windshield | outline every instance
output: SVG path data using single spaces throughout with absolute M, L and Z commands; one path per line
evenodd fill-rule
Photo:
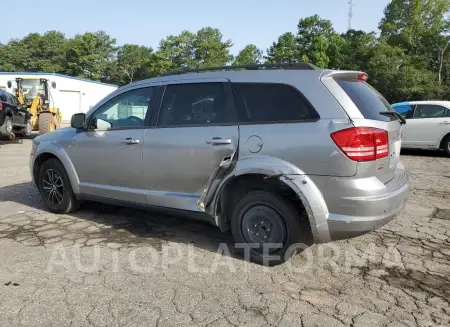
M 39 79 L 27 80 L 25 78 L 22 82 L 23 93 L 25 98 L 27 99 L 31 99 L 35 97 L 39 92 L 39 94 L 43 94 L 45 93 L 44 89 L 44 85 L 42 84 L 41 83 Z

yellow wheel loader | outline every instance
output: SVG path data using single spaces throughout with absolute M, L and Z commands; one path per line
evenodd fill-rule
M 39 78 L 16 78 L 17 87 L 16 94 L 19 103 L 27 106 L 27 110 L 31 113 L 32 131 L 39 131 L 39 134 L 44 134 L 52 131 L 60 127 L 61 115 L 59 108 L 50 107 L 50 101 L 51 93 L 50 93 L 47 79 Z M 53 87 L 56 87 L 53 82 Z

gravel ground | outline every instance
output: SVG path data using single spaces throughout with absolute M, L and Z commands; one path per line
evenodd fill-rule
M 0 142 L 0 326 L 285 326 L 450 326 L 450 160 L 437 152 L 407 152 L 401 158 L 411 174 L 413 190 L 405 211 L 396 219 L 378 231 L 350 240 L 310 247 L 287 264 L 269 268 L 245 262 L 228 253 L 226 245 L 231 243 L 230 236 L 211 226 L 170 216 L 90 203 L 73 215 L 56 215 L 46 212 L 36 189 L 30 182 L 28 163 L 31 140 L 25 140 L 23 144 Z

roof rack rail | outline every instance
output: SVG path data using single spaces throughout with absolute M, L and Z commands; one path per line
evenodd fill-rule
M 232 70 L 244 69 L 245 70 L 275 69 L 294 70 L 314 70 L 319 68 L 314 65 L 306 62 L 301 62 L 297 63 L 275 64 L 258 64 L 250 65 L 230 66 L 208 67 L 201 68 L 195 69 L 182 69 L 175 71 L 170 71 L 162 74 L 162 76 L 176 75 L 188 73 L 203 72 L 209 71 Z

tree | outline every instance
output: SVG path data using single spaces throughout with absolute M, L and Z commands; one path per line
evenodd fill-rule
M 256 45 L 250 44 L 243 48 L 236 57 L 233 63 L 233 65 L 247 65 L 258 64 L 261 62 L 262 56 L 262 50 L 258 49 Z
M 282 35 L 278 38 L 277 42 L 273 42 L 267 51 L 267 54 L 266 58 L 269 63 L 293 63 L 298 62 L 300 58 L 298 46 L 294 33 L 287 32 Z
M 339 53 L 339 46 L 341 46 L 341 39 L 333 29 L 331 21 L 322 19 L 317 15 L 301 19 L 298 24 L 298 31 L 296 39 L 298 46 L 299 52 L 302 58 L 302 61 L 308 61 L 322 68 L 329 67 L 330 61 L 330 51 L 334 52 L 334 54 Z M 333 42 L 334 48 L 329 45 Z
M 194 49 L 194 55 L 195 65 L 201 67 L 205 67 L 222 66 L 232 61 L 233 57 L 230 53 L 230 49 L 233 44 L 230 40 L 223 41 L 223 35 L 219 30 L 210 27 L 206 27 L 199 30 L 196 35 L 195 39 L 193 43 Z
M 173 69 L 178 68 L 191 68 L 196 66 L 195 62 L 194 43 L 196 38 L 195 34 L 188 31 L 182 31 L 179 35 L 175 36 L 169 36 L 165 39 L 160 41 L 159 50 L 159 55 L 162 60 L 166 63 L 163 65 Z
M 66 74 L 67 73 L 74 76 L 83 77 L 95 80 L 106 81 L 110 81 L 111 77 L 112 67 L 114 63 L 116 48 L 115 46 L 116 40 L 102 31 L 92 33 L 88 32 L 81 35 L 77 35 L 68 41 L 68 50 L 66 54 L 67 66 Z
M 422 56 L 427 58 L 429 64 L 429 68 L 436 72 L 439 83 L 441 83 L 449 76 L 444 76 L 444 68 L 448 59 L 448 55 L 450 40 L 449 29 L 450 31 L 450 22 L 447 16 L 450 9 L 450 0 L 393 0 L 387 6 L 384 12 L 385 16 L 381 21 L 379 25 L 382 37 L 387 39 L 390 44 L 399 45 L 406 49 L 409 54 Z
M 119 82 L 120 84 L 132 82 L 136 79 L 142 79 L 147 77 L 147 66 L 149 65 L 152 58 L 153 49 L 149 47 L 141 46 L 130 44 L 126 44 L 118 48 L 117 57 L 117 65 L 118 73 L 117 71 Z

